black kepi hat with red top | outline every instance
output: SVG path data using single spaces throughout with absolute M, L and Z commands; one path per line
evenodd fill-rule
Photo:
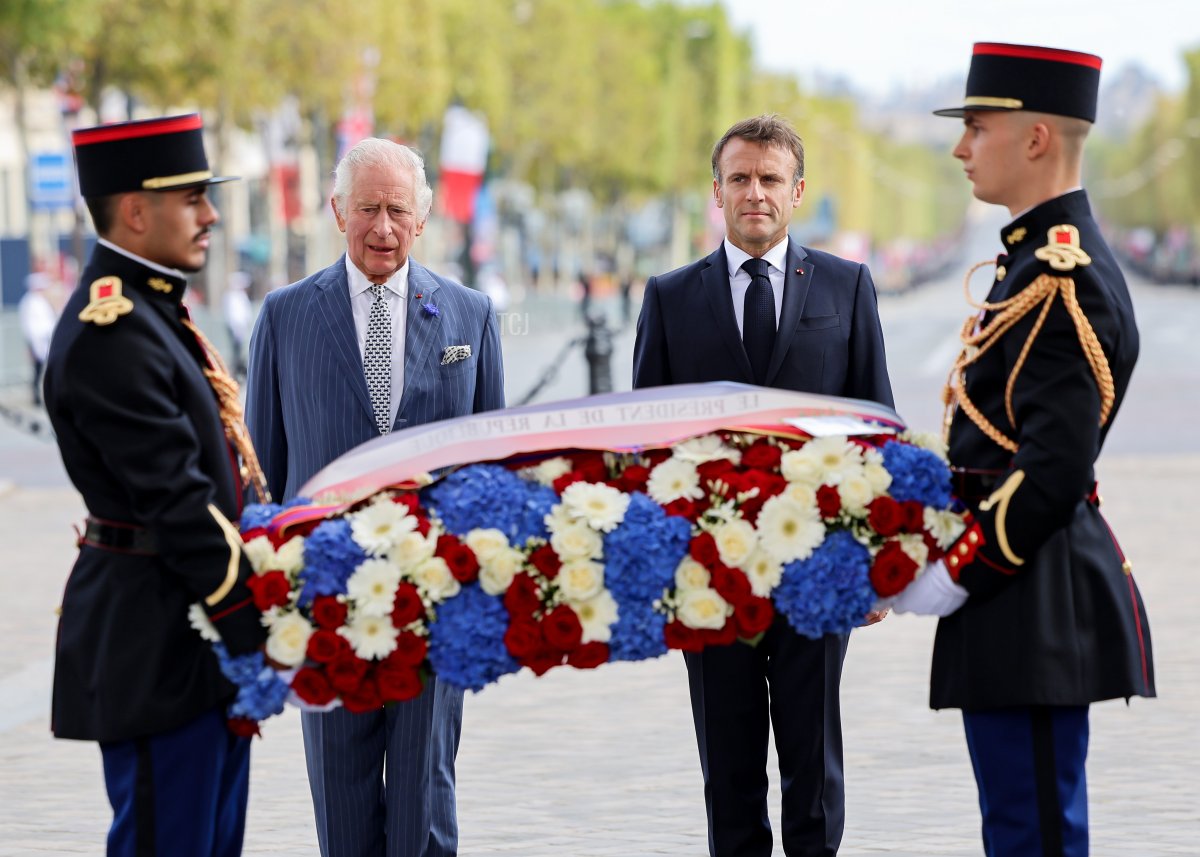
M 215 176 L 209 166 L 203 144 L 201 115 L 193 114 L 111 124 L 75 130 L 72 135 L 81 194 L 86 198 L 135 191 L 167 191 L 234 180 L 232 176 Z
M 1079 118 L 1093 123 L 1096 117 L 1101 58 L 1091 54 L 1045 47 L 983 42 L 974 45 L 963 106 L 933 111 L 938 116 L 962 117 L 965 111 L 1002 111 L 1023 110 Z

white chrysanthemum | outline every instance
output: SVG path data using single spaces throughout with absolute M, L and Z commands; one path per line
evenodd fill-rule
M 682 594 L 676 608 L 676 616 L 685 626 L 695 629 L 721 629 L 732 609 L 721 595 L 711 588 L 695 590 L 690 590 Z
M 269 631 L 265 647 L 267 656 L 282 665 L 291 667 L 301 665 L 305 659 L 308 643 L 314 628 L 303 616 L 295 611 L 288 612 L 276 612 L 269 617 Z
M 599 594 L 603 590 L 604 576 L 604 566 L 592 560 L 574 560 L 564 562 L 555 580 L 564 599 L 571 602 L 585 601 Z
M 583 602 L 572 602 L 571 606 L 579 618 L 583 631 L 581 642 L 609 642 L 611 638 L 611 628 L 617 622 L 619 614 L 617 602 L 607 590 L 603 590 L 595 596 Z
M 493 528 L 471 530 L 464 540 L 467 545 L 474 553 L 478 561 L 482 564 L 491 556 L 499 551 L 509 547 L 508 539 L 502 531 Z
M 923 515 L 924 528 L 931 533 L 941 548 L 947 549 L 955 543 L 965 529 L 965 524 L 960 516 L 952 512 L 937 510 L 926 506 Z
M 350 521 L 353 540 L 369 554 L 378 556 L 388 553 L 403 535 L 414 530 L 417 524 L 415 517 L 409 514 L 405 506 L 393 502 L 386 498 L 381 498 L 346 517 Z
M 735 448 L 726 445 L 720 437 L 714 434 L 709 434 L 688 439 L 675 445 L 672 450 L 672 457 L 676 459 L 696 465 L 715 460 L 727 459 L 736 464 L 740 463 L 741 457 L 741 452 Z
M 558 503 L 552 507 L 551 511 L 542 518 L 549 532 L 553 533 L 565 527 L 573 525 L 577 523 L 570 513 L 562 503 Z
M 756 520 L 760 544 L 771 557 L 783 564 L 807 558 L 825 537 L 825 528 L 815 507 L 802 506 L 782 494 L 766 501 Z
M 795 481 L 789 483 L 782 496 L 785 496 L 802 506 L 807 507 L 818 508 L 816 496 L 816 488 L 819 487 L 805 482 Z
M 347 595 L 352 600 L 356 614 L 368 616 L 382 616 L 389 615 L 393 609 L 396 590 L 402 576 L 399 567 L 385 559 L 367 559 L 361 563 L 347 581 Z
M 928 563 L 928 548 L 920 534 L 900 534 L 898 538 L 901 548 L 914 562 L 920 570 Z
M 843 509 L 853 516 L 860 517 L 866 514 L 866 507 L 875 497 L 872 485 L 860 468 L 858 473 L 844 476 L 837 487 L 842 504 Z
M 445 561 L 440 557 L 434 556 L 421 563 L 409 572 L 409 577 L 422 595 L 435 602 L 439 602 L 458 594 L 461 588 L 458 580 L 454 578 Z
M 925 432 L 907 431 L 900 435 L 901 439 L 934 453 L 944 460 L 946 460 L 948 452 L 946 443 L 940 434 Z
M 243 549 L 255 573 L 262 574 L 272 570 L 280 570 L 293 575 L 303 567 L 303 538 L 295 537 L 286 542 L 276 550 L 266 536 L 260 536 L 244 543 Z
M 551 486 L 556 479 L 572 471 L 572 464 L 568 459 L 560 456 L 547 459 L 534 466 L 522 469 L 521 473 L 542 485 Z
M 797 481 L 818 486 L 822 484 L 839 485 L 843 478 L 858 471 L 862 465 L 861 448 L 842 437 L 823 437 L 810 440 L 802 448 L 784 454 L 781 461 L 781 473 L 789 481 Z
M 750 556 L 757 546 L 757 535 L 753 526 L 742 518 L 718 525 L 712 532 L 722 562 L 729 566 L 738 566 Z
M 783 565 L 772 557 L 764 550 L 758 548 L 740 567 L 745 573 L 750 582 L 753 595 L 760 597 L 769 597 L 774 588 L 780 583 L 783 573 Z
M 881 463 L 867 461 L 863 467 L 863 476 L 868 480 L 875 498 L 886 494 L 892 482 L 892 476 Z
M 566 488 L 562 495 L 562 502 L 568 512 L 577 519 L 582 519 L 591 527 L 602 532 L 610 532 L 622 523 L 629 501 L 629 496 L 619 490 L 607 485 L 596 483 L 576 482 Z
M 429 535 L 422 535 L 418 530 L 407 533 L 400 538 L 388 555 L 390 559 L 403 569 L 414 567 L 434 555 L 436 548 L 436 539 L 431 528 Z
M 372 660 L 385 658 L 395 649 L 399 631 L 392 623 L 388 617 L 357 615 L 349 623 L 338 629 L 338 633 L 348 641 L 357 656 L 365 660 Z
M 522 570 L 526 556 L 522 552 L 509 546 L 490 555 L 487 560 L 481 563 L 479 577 L 481 588 L 490 595 L 500 595 L 506 592 L 511 584 L 514 576 Z
M 647 493 L 657 504 L 666 505 L 678 499 L 701 499 L 704 493 L 699 484 L 699 476 L 695 465 L 680 459 L 670 458 L 658 464 L 650 473 L 647 484 Z
M 683 591 L 695 589 L 707 588 L 712 580 L 709 570 L 689 556 L 685 556 L 681 561 L 675 572 L 675 582 L 677 590 Z
M 188 614 L 189 624 L 198 632 L 203 639 L 209 642 L 217 642 L 221 640 L 220 634 L 209 619 L 207 614 L 199 603 L 194 603 L 189 607 Z
M 602 554 L 603 540 L 599 533 L 581 521 L 559 526 L 552 534 L 550 541 L 551 546 L 562 560 L 599 558 Z

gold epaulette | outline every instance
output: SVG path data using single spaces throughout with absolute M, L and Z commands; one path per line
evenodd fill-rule
M 113 323 L 120 316 L 130 313 L 133 309 L 133 302 L 122 294 L 122 280 L 115 276 L 104 276 L 92 282 L 90 286 L 90 301 L 78 315 L 79 321 L 105 326 Z

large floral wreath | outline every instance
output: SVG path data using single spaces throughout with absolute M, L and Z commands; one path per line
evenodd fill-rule
M 939 440 L 898 432 L 899 421 L 860 423 L 860 435 L 813 436 L 794 420 L 763 422 L 760 414 L 727 422 L 752 430 L 720 429 L 641 449 L 544 449 L 450 469 L 435 480 L 419 479 L 330 506 L 307 501 L 247 507 L 242 520 L 243 540 L 256 573 L 249 583 L 269 631 L 266 654 L 292 670 L 282 674 L 264 668 L 261 653 L 230 659 L 217 642 L 223 668 L 240 689 L 230 715 L 254 721 L 279 711 L 290 694 L 303 705 L 364 711 L 416 697 L 430 673 L 455 686 L 477 690 L 525 666 L 538 675 L 563 664 L 581 668 L 761 638 L 779 615 L 801 635 L 849 632 L 880 601 L 898 593 L 956 540 L 965 526 L 951 499 L 949 472 Z M 215 633 L 197 610 L 192 621 L 212 639 Z M 828 415 L 831 399 L 815 410 Z

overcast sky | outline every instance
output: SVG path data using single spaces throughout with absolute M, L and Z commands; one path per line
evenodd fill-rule
M 973 42 L 998 41 L 1066 48 L 1100 55 L 1104 62 L 1102 74 L 1108 76 L 1135 59 L 1171 90 L 1182 86 L 1187 77 L 1180 55 L 1185 48 L 1200 48 L 1200 0 L 925 0 L 722 0 L 737 30 L 750 32 L 759 62 L 768 69 L 795 72 L 806 80 L 815 72 L 845 76 L 858 88 L 875 95 L 887 94 L 895 85 L 922 86 L 955 76 L 964 83 Z

